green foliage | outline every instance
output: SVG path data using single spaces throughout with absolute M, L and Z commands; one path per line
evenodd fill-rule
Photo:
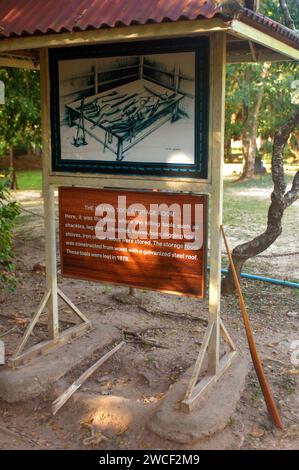
M 263 64 L 228 64 L 226 72 L 226 138 L 230 138 L 237 139 L 241 138 L 245 116 L 244 115 L 244 107 L 247 106 L 251 110 L 258 91 L 262 83 L 261 79 L 263 67 Z
M 259 153 L 263 156 L 267 154 L 271 154 L 272 152 L 273 145 L 271 141 L 266 140 L 261 146 L 259 150 Z
M 266 140 L 273 137 L 275 131 L 287 118 L 293 111 L 295 106 L 291 101 L 292 92 L 291 85 L 292 82 L 299 79 L 299 72 L 298 63 L 289 61 L 291 62 L 274 62 L 265 67 L 264 63 L 253 64 L 249 63 L 228 65 L 227 70 L 226 93 L 226 130 L 225 139 L 227 143 L 232 139 L 236 140 L 241 139 L 246 120 L 252 121 L 256 98 L 260 87 L 263 87 L 263 93 L 262 104 L 258 119 L 258 135 Z M 266 0 L 261 2 L 260 12 L 283 24 L 285 23 L 284 17 L 279 4 L 279 0 Z M 290 0 L 287 2 L 291 14 L 298 30 L 299 26 L 298 4 L 297 0 Z
M 31 146 L 41 146 L 40 100 L 39 91 L 39 72 L 35 71 L 10 68 L 2 68 L 0 71 L 0 79 L 5 83 L 6 104 L 0 107 L 0 153 L 5 153 L 11 147 L 25 146 L 27 149 Z
M 8 177 L 0 177 L 0 290 L 10 289 L 14 289 L 15 285 L 13 249 L 13 241 L 12 239 L 14 223 L 16 218 L 20 212 L 20 208 L 17 202 L 11 200 L 9 188 L 10 180 Z
M 272 136 L 277 128 L 282 125 L 295 108 L 295 106 L 291 101 L 292 90 L 291 85 L 293 81 L 299 78 L 298 64 L 294 62 L 287 62 L 283 63 L 272 63 L 269 68 L 268 76 L 264 83 L 265 89 L 262 111 L 260 117 L 259 128 L 260 134 L 264 139 Z
M 262 0 L 260 3 L 260 12 L 265 15 L 276 21 L 280 22 L 281 24 L 285 24 L 285 20 L 282 11 L 280 7 L 279 0 Z M 287 5 L 289 9 L 290 14 L 295 24 L 296 29 L 299 29 L 298 1 L 296 0 L 287 0 Z
M 272 138 L 276 130 L 292 113 L 296 105 L 291 103 L 292 91 L 291 85 L 293 81 L 299 79 L 299 73 L 298 64 L 294 62 L 284 62 L 282 63 L 273 63 L 269 64 L 265 72 L 264 64 L 240 64 L 228 65 L 227 70 L 226 109 L 226 140 L 235 139 L 241 139 L 246 117 L 251 121 L 254 110 L 254 105 L 259 88 L 263 86 L 263 93 L 262 104 L 258 119 L 258 134 L 264 139 Z

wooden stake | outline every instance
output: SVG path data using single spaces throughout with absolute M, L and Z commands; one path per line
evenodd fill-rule
M 74 382 L 73 382 L 71 386 L 52 403 L 52 413 L 54 416 L 57 412 L 66 402 L 81 386 L 97 369 L 100 365 L 104 363 L 107 359 L 120 349 L 125 343 L 125 341 L 123 341 L 120 343 L 102 357 L 94 364 L 89 368 Z
M 202 345 L 198 356 L 196 362 L 191 378 L 191 379 L 188 385 L 185 397 L 185 400 L 189 399 L 192 395 L 193 390 L 197 382 L 201 369 L 207 348 L 208 348 L 209 343 L 214 326 L 214 322 L 211 322 L 206 330 Z
M 137 292 L 137 289 L 135 288 L 129 288 L 129 295 L 134 296 L 136 296 Z
M 42 300 L 37 311 L 34 315 L 27 327 L 20 344 L 19 345 L 12 359 L 14 359 L 20 355 L 24 348 L 24 347 L 28 340 L 43 310 L 47 304 L 51 295 L 51 290 L 48 290 L 45 295 L 44 295 Z
M 258 354 L 250 324 L 248 315 L 235 267 L 225 234 L 223 226 L 221 224 L 221 230 L 223 238 L 233 275 L 235 285 L 238 295 L 248 342 L 251 355 L 255 370 L 262 390 L 269 414 L 272 417 L 273 421 L 278 428 L 283 429 L 283 425 L 277 408 L 271 392 L 270 387 L 264 372 L 263 367 Z

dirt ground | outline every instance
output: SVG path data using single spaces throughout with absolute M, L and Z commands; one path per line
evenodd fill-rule
M 0 449 L 179 449 L 178 445 L 160 439 L 147 429 L 146 423 L 169 388 L 195 360 L 204 334 L 208 312 L 207 301 L 138 290 L 136 297 L 129 296 L 127 288 L 61 278 L 59 273 L 59 286 L 90 319 L 100 316 L 103 324 L 111 324 L 119 328 L 120 336 L 128 341 L 123 350 L 108 361 L 85 383 L 79 392 L 53 418 L 50 413 L 51 402 L 105 351 L 101 349 L 87 362 L 79 366 L 39 398 L 26 403 L 8 404 L 0 401 Z M 217 435 L 196 445 L 200 449 L 299 449 L 299 370 L 291 362 L 291 342 L 299 339 L 299 291 L 266 283 L 242 280 L 242 285 L 258 348 L 285 426 L 283 433 L 274 429 L 268 417 L 260 388 L 252 367 L 243 395 L 227 427 Z M 15 241 L 18 284 L 16 292 L 3 295 L 0 301 L 0 339 L 4 340 L 8 355 L 12 354 L 29 320 L 43 295 L 45 286 L 42 202 L 39 191 L 17 193 L 24 210 L 17 228 Z M 248 350 L 237 299 L 231 296 L 222 298 L 222 318 L 241 351 Z M 297 278 L 299 255 L 294 255 L 278 267 L 281 278 Z M 260 258 L 250 264 L 254 268 L 276 273 L 279 260 L 275 258 Z M 31 344 L 46 338 L 45 316 L 43 317 L 32 335 Z M 76 321 L 71 311 L 61 305 L 61 328 L 66 328 Z M 228 231 L 231 247 L 244 236 L 242 229 L 232 226 Z M 287 243 L 289 250 L 295 250 L 296 243 L 292 240 Z M 139 333 L 144 342 L 139 342 L 132 333 Z M 299 212 L 296 206 L 294 214 Z

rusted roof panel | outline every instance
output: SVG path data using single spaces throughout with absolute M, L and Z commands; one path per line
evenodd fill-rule
M 167 21 L 173 22 L 184 19 L 193 20 L 200 17 L 207 18 L 212 18 L 220 11 L 214 0 L 82 0 L 0 0 L 0 19 L 1 35 L 5 37 L 64 32 L 81 31 L 106 27 L 127 26 L 135 24 L 160 23 Z
M 81 31 L 92 29 L 109 28 L 151 23 L 174 22 L 182 20 L 194 20 L 200 18 L 211 19 L 217 16 L 226 21 L 236 18 L 279 39 L 299 49 L 299 34 L 280 24 L 262 15 L 245 8 L 241 7 L 237 13 L 233 11 L 231 16 L 225 11 L 226 17 L 216 0 L 66 0 L 0 0 L 0 38 L 6 38 L 16 36 L 25 36 L 54 33 Z

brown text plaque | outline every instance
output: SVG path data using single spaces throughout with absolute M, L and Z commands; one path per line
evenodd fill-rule
M 160 192 L 148 192 L 113 190 L 102 190 L 82 188 L 59 188 L 59 203 L 61 270 L 63 276 L 95 281 L 120 284 L 139 288 L 156 290 L 178 294 L 204 297 L 205 289 L 206 254 L 206 230 L 207 196 Z

